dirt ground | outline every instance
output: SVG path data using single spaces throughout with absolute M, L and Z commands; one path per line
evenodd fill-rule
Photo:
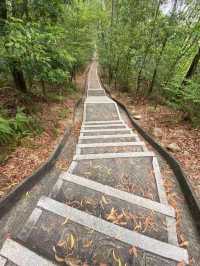
M 4 150 L 3 159 L 0 163 L 0 198 L 2 198 L 10 192 L 13 188 L 39 168 L 49 157 L 62 137 L 66 128 L 72 127 L 74 114 L 74 108 L 76 103 L 82 95 L 85 82 L 85 73 L 80 73 L 76 79 L 76 83 L 77 91 L 66 91 L 61 100 L 58 99 L 46 101 L 41 101 L 37 103 L 32 103 L 37 106 L 37 111 L 35 114 L 43 129 L 41 134 L 33 134 L 20 139 L 19 143 L 11 144 L 12 147 L 0 147 L 1 150 Z M 7 100 L 5 96 L 0 99 L 5 102 Z M 14 99 L 14 94 L 6 96 L 9 98 L 11 95 Z M 78 130 L 79 125 L 77 125 Z

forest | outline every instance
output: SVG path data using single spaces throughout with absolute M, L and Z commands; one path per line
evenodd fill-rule
M 169 105 L 184 112 L 184 117 L 197 125 L 199 121 L 200 102 L 199 75 L 200 70 L 199 66 L 200 54 L 199 42 L 200 34 L 200 2 L 195 0 L 187 1 L 174 0 L 174 1 L 153 0 L 133 1 L 126 0 L 122 1 L 115 0 L 111 1 L 104 1 L 103 8 L 104 18 L 98 22 L 98 36 L 99 58 L 107 77 L 109 84 L 113 83 L 115 87 L 120 87 L 124 90 L 131 90 L 135 96 L 151 98 Z

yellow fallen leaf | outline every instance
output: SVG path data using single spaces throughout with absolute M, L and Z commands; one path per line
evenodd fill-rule
M 110 214 L 107 215 L 107 219 L 108 221 L 112 221 L 112 222 L 116 220 L 117 219 L 116 210 L 113 208 L 112 207 Z
M 185 266 L 186 265 L 184 261 L 182 261 L 178 263 L 177 266 Z
M 106 199 L 104 195 L 102 196 L 102 200 L 104 204 L 108 204 L 109 203 Z
M 114 260 L 115 260 L 117 263 L 119 258 L 118 257 L 117 258 L 114 250 L 114 248 L 112 252 Z
M 69 219 L 69 218 L 66 217 L 65 221 L 61 224 L 64 225 L 66 225 L 68 223 Z
M 55 258 L 57 262 L 65 262 L 65 259 L 61 257 L 59 257 L 55 252 Z
M 89 240 L 85 240 L 84 245 L 85 249 L 86 248 L 92 247 L 91 246 L 93 242 L 94 241 L 87 239 Z
M 73 235 L 74 234 L 70 234 L 68 238 L 68 241 L 70 249 L 73 249 L 75 245 L 75 239 Z
M 62 247 L 66 244 L 66 241 L 64 240 L 60 240 L 57 244 L 57 246 Z
M 180 247 L 186 247 L 190 244 L 189 243 L 188 241 L 182 241 L 184 242 L 180 243 Z
M 120 257 L 117 257 L 115 253 L 114 248 L 113 250 L 112 254 L 113 252 L 113 256 L 114 260 L 118 263 L 118 266 L 122 266 L 122 263 Z

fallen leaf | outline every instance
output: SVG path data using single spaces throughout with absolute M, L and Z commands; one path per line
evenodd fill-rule
M 134 246 L 132 246 L 129 250 L 129 254 L 132 255 L 134 255 L 136 258 L 138 256 L 136 247 Z
M 185 262 L 183 261 L 182 261 L 178 263 L 177 266 L 186 266 Z
M 63 221 L 62 225 L 66 225 L 68 223 L 69 219 L 70 218 L 66 218 L 64 222 Z
M 86 239 L 83 246 L 86 248 L 88 248 L 92 246 L 93 241 L 88 239 L 87 241 Z
M 75 236 L 74 238 L 73 234 L 71 234 L 68 236 L 67 243 L 67 244 L 71 250 L 74 248 L 75 244 Z
M 65 262 L 65 259 L 61 257 L 59 257 L 55 252 L 55 258 L 57 262 Z
M 104 204 L 108 204 L 109 203 L 106 199 L 104 195 L 102 196 L 102 200 Z

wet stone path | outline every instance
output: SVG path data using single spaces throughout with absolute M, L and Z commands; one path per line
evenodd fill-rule
M 42 197 L 26 223 L 15 239 L 7 239 L 0 252 L 0 266 L 35 266 L 60 265 L 107 266 L 111 265 L 122 266 L 176 266 L 179 262 L 188 263 L 188 255 L 186 250 L 178 246 L 175 215 L 174 209 L 168 204 L 159 167 L 157 158 L 154 153 L 150 152 L 134 130 L 128 126 L 121 116 L 117 104 L 107 96 L 98 79 L 96 61 L 91 66 L 88 76 L 87 96 L 84 105 L 84 116 L 78 144 L 74 158 L 67 172 L 62 172 L 48 197 Z

